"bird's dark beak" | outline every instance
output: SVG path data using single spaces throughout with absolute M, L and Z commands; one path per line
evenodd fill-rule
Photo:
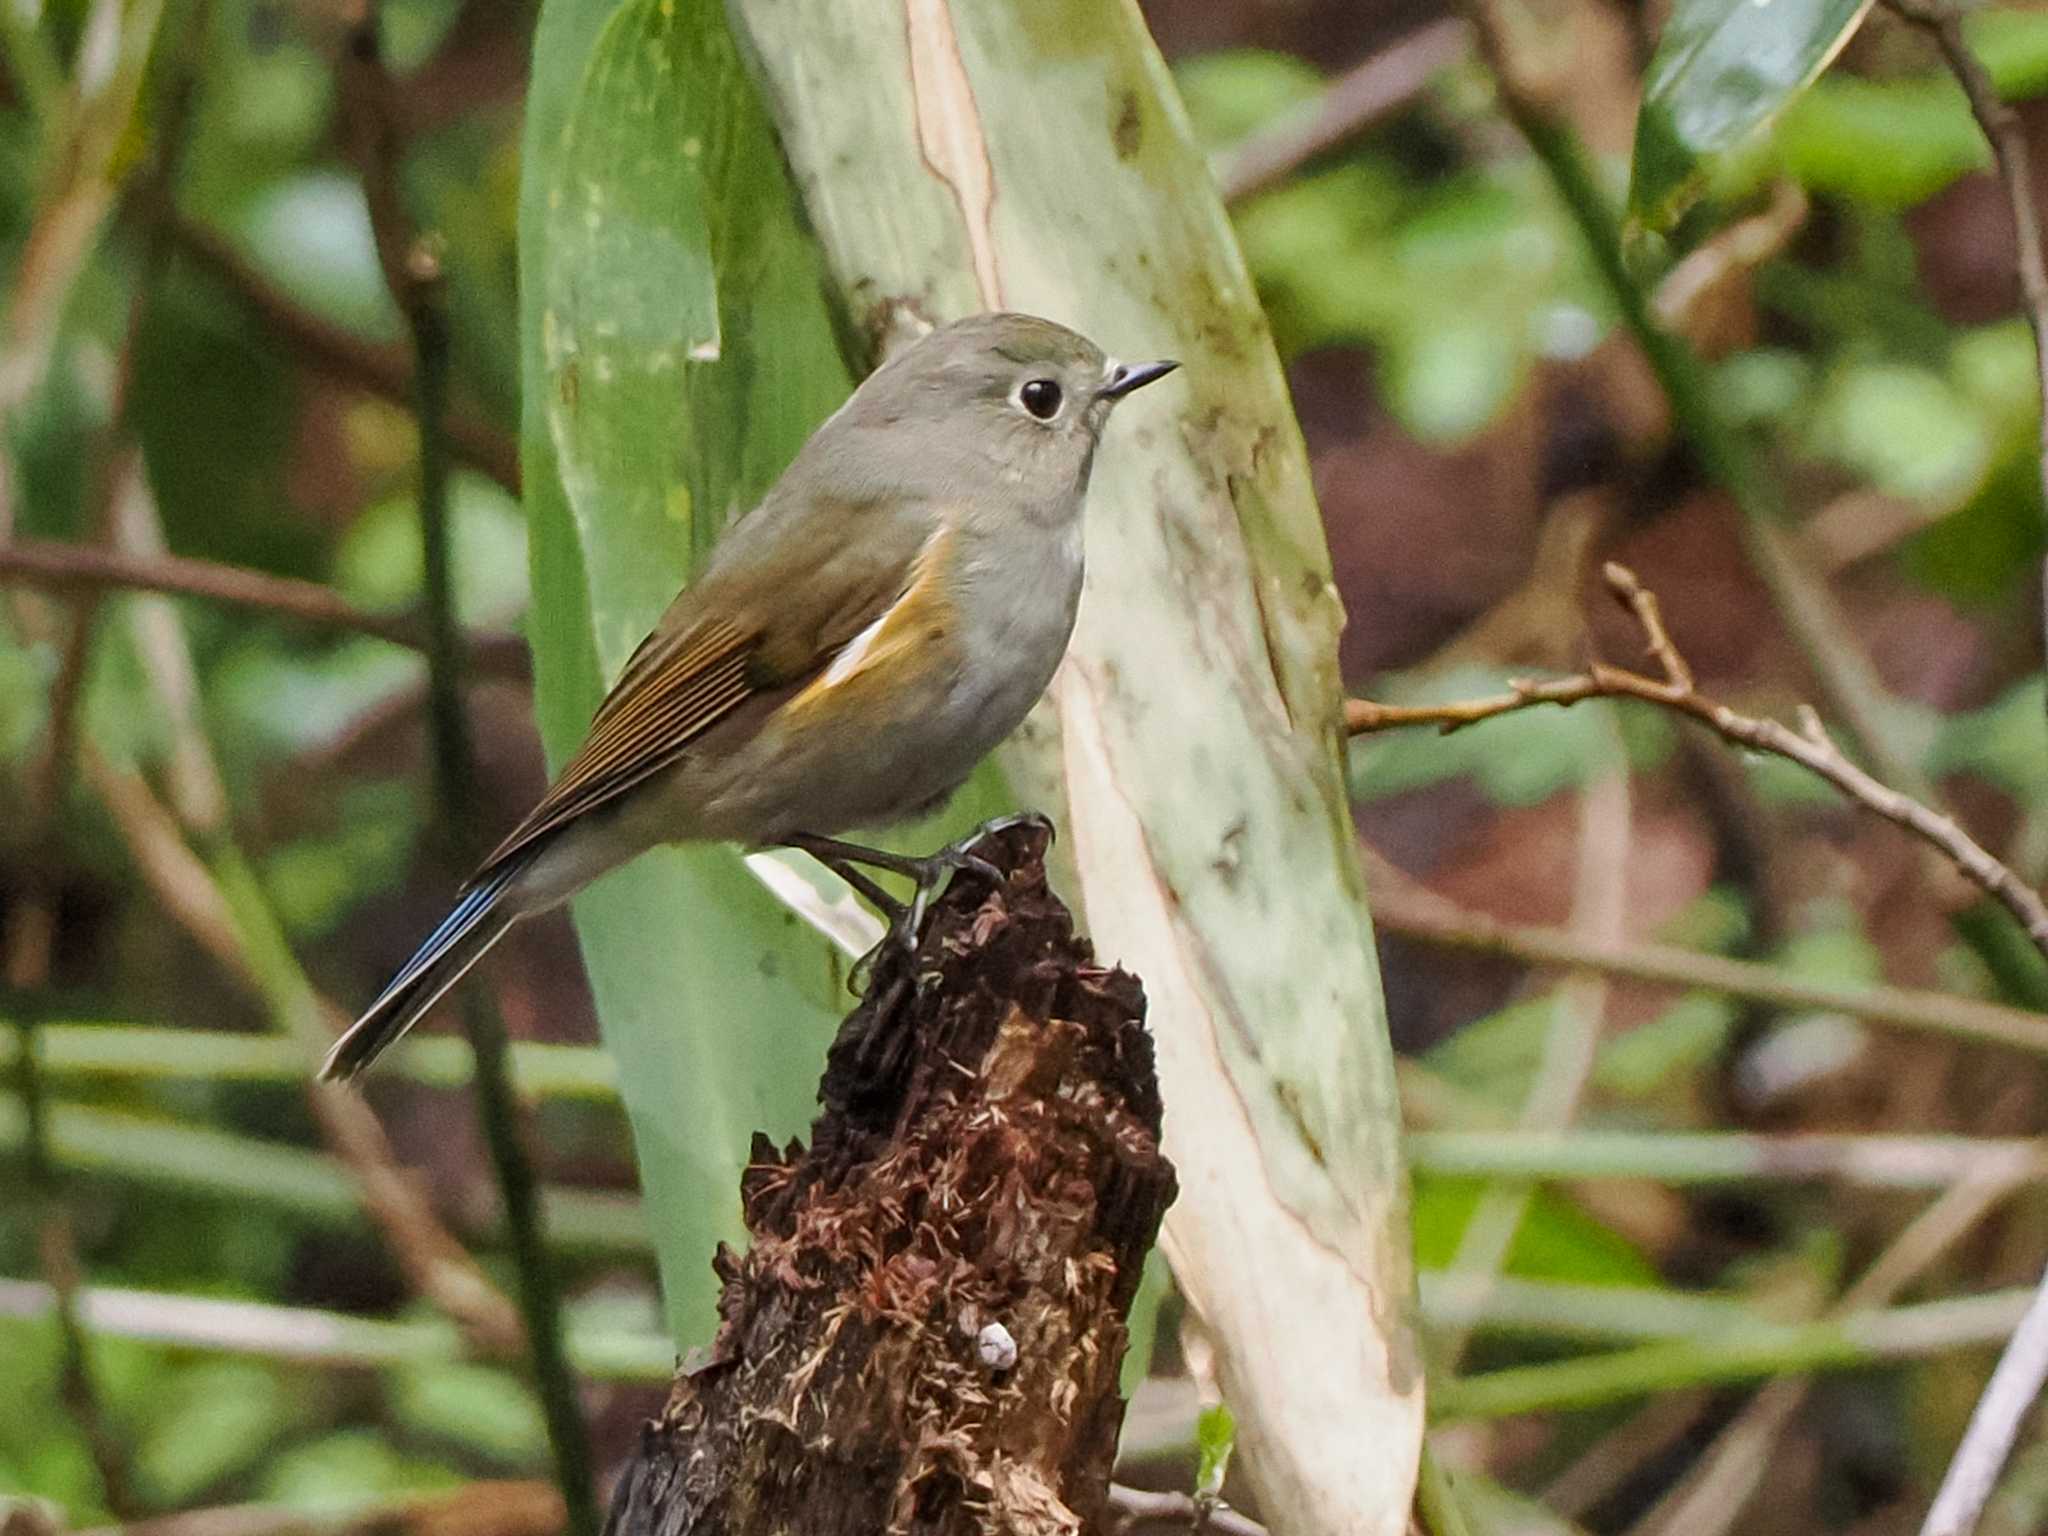
M 1117 400 L 1175 371 L 1180 366 L 1175 360 L 1160 360 L 1138 364 L 1120 364 L 1111 378 L 1098 392 L 1098 398 Z

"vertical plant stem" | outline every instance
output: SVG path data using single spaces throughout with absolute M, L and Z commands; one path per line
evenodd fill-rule
M 1964 35 L 1961 10 L 1940 0 L 1888 0 L 1892 10 L 1930 34 L 1962 89 L 1993 156 L 2014 223 L 2016 267 L 2022 309 L 2034 341 L 2037 381 L 2041 391 L 2041 412 L 2037 430 L 2044 507 L 2048 507 L 2048 258 L 2044 258 L 2043 243 L 2027 134 L 2017 112 L 2002 98 L 1989 72 Z M 2048 640 L 2048 588 L 2044 588 L 2043 635 Z
M 454 597 L 448 503 L 449 456 L 445 429 L 451 349 L 437 263 L 423 247 L 408 255 L 415 290 L 407 309 L 415 353 L 420 437 L 419 513 L 428 637 L 429 713 L 438 793 L 451 834 L 464 857 L 475 857 L 480 840 L 473 793 L 475 761 L 463 699 L 463 657 Z
M 474 751 L 463 701 L 461 636 L 455 611 L 448 506 L 449 447 L 447 437 L 451 344 L 436 253 L 380 220 L 387 275 L 407 320 L 414 353 L 420 444 L 419 506 L 429 634 L 429 713 L 439 804 L 451 841 L 464 860 L 478 856 L 481 841 L 474 809 Z M 463 1018 L 473 1051 L 477 1108 L 496 1175 L 519 1280 L 518 1299 L 571 1536 L 597 1536 L 599 1522 L 579 1390 L 563 1338 L 559 1282 L 547 1244 L 536 1176 L 523 1140 L 502 1020 L 481 991 L 472 987 L 463 993 Z M 396 209 L 394 160 L 366 165 L 366 173 L 388 178 L 384 197 L 372 194 L 371 205 Z M 376 57 L 375 16 L 362 25 L 370 31 L 369 57 Z
M 1417 1500 L 1420 1523 L 1429 1536 L 1472 1536 L 1471 1527 L 1456 1499 L 1449 1474 L 1425 1438 L 1420 1452 Z
M 20 1047 L 16 1075 L 25 1123 L 23 1159 L 26 1186 L 39 1206 L 37 1238 L 40 1268 L 54 1298 L 54 1314 L 59 1336 L 59 1397 L 79 1432 L 98 1477 L 107 1510 L 126 1522 L 138 1516 L 121 1441 L 107 1423 L 94 1379 L 79 1301 L 81 1281 L 71 1209 L 51 1153 L 47 1106 L 39 1056 L 38 1022 L 35 1007 L 17 1003 Z

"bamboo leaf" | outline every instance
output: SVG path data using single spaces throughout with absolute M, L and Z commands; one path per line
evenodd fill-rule
M 1236 1423 L 1227 1405 L 1219 1403 L 1203 1408 L 1197 1420 L 1196 1431 L 1198 1462 L 1195 1480 L 1196 1497 L 1215 1499 L 1220 1496 L 1236 1441 Z
M 537 34 L 522 181 L 523 454 L 532 546 L 537 691 L 544 736 L 557 762 L 579 743 L 600 694 L 731 516 L 750 503 L 848 388 L 775 145 L 716 7 L 651 0 L 547 0 Z M 671 1324 L 681 1344 L 708 1338 L 715 1292 L 708 1264 L 716 1243 L 739 1236 L 734 1189 L 754 1129 L 785 1137 L 803 1128 L 828 1031 L 845 1003 L 842 958 L 776 901 L 730 849 L 651 853 L 596 885 L 575 903 L 577 927 L 634 1133 Z
M 1637 125 L 1629 206 L 1631 227 L 1651 232 L 1667 231 L 1698 195 L 1717 161 L 1745 147 L 1825 69 L 1866 14 L 1871 0 L 1677 0 L 1648 70 Z

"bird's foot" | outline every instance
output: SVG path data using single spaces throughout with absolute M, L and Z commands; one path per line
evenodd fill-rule
M 993 887 L 1007 886 L 1007 874 L 975 850 L 990 838 L 1022 825 L 1053 835 L 1051 821 L 1038 812 L 1021 812 L 992 819 L 965 836 L 925 856 L 906 855 L 831 838 L 798 833 L 788 839 L 788 845 L 806 851 L 836 873 L 889 920 L 884 938 L 857 961 L 848 979 L 855 993 L 864 993 L 880 965 L 891 958 L 907 961 L 915 952 L 928 909 L 956 875 L 970 875 Z M 914 892 L 907 903 L 896 900 L 861 871 L 861 865 L 911 878 Z

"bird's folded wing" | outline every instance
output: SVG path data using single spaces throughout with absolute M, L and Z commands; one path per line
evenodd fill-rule
M 846 647 L 895 606 L 916 581 L 927 534 L 915 519 L 888 519 L 866 525 L 841 558 L 819 561 L 815 551 L 832 543 L 825 528 L 804 525 L 860 515 L 857 507 L 815 501 L 772 542 L 769 560 L 744 553 L 715 567 L 698 586 L 686 590 L 634 653 L 594 717 L 589 735 L 540 802 L 482 865 L 472 884 L 568 823 L 629 791 L 672 765 L 694 740 L 752 700 L 785 694 L 821 676 Z
M 689 742 L 744 703 L 755 690 L 748 665 L 760 635 L 723 620 L 707 619 L 682 634 L 653 633 L 641 646 L 595 716 L 589 735 L 542 799 L 482 866 L 478 879 L 574 819 L 628 791 L 671 764 Z

